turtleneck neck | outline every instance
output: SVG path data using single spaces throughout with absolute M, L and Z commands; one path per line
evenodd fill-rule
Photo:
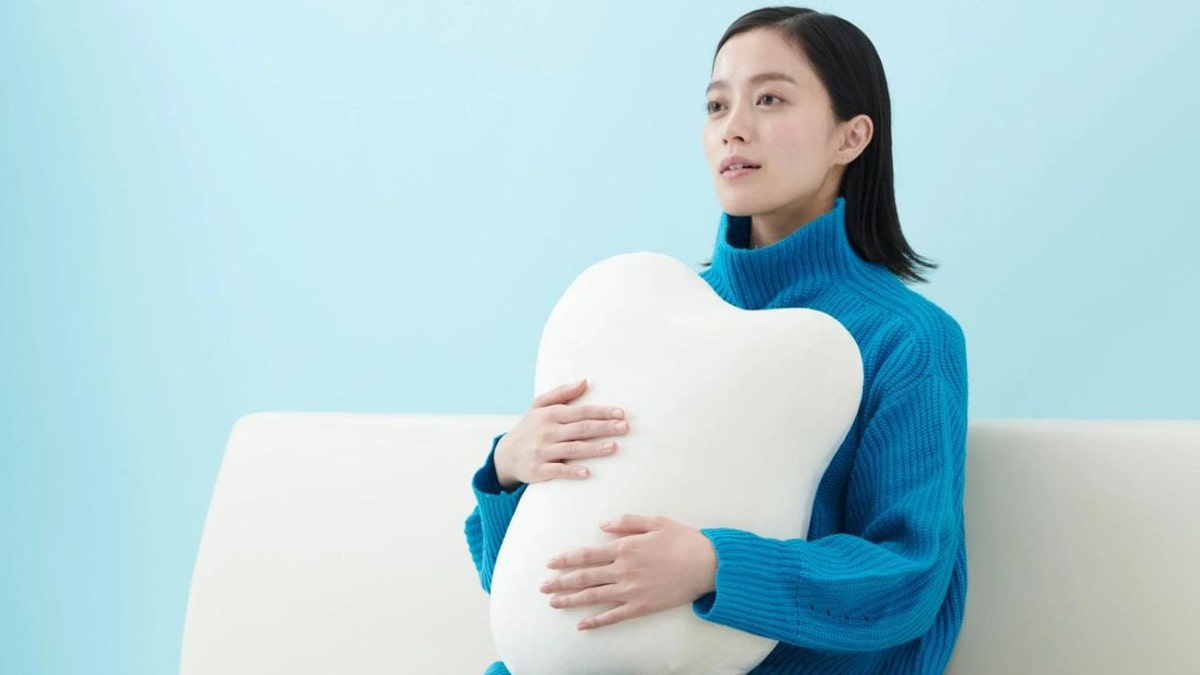
M 892 274 L 884 266 L 870 263 L 859 257 L 850 244 L 845 227 L 845 198 L 839 196 L 830 210 L 811 220 L 777 242 L 759 248 L 749 249 L 751 217 L 722 213 L 711 265 L 701 273 L 725 300 L 744 309 L 760 309 L 766 307 L 784 290 L 789 290 L 789 304 L 806 303 L 827 287 L 847 282 L 880 280 L 879 274 Z

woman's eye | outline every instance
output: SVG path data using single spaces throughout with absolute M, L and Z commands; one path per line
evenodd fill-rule
M 722 105 L 716 101 L 708 101 L 706 104 L 706 111 L 710 114 L 718 112 L 718 106 Z M 758 101 L 762 101 L 768 98 L 773 99 L 777 102 L 783 101 L 778 96 L 771 94 L 764 94 L 759 97 Z

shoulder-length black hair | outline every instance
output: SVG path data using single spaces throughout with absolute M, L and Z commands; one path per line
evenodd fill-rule
M 757 28 L 773 29 L 796 46 L 811 65 L 830 95 L 834 116 L 839 121 L 846 121 L 859 114 L 867 114 L 874 123 L 874 136 L 863 152 L 846 167 L 837 193 L 845 198 L 847 236 L 856 253 L 866 261 L 884 265 L 904 281 L 926 282 L 918 268 L 935 269 L 938 265 L 916 254 L 902 234 L 894 196 L 890 100 L 882 62 L 872 42 L 857 26 L 837 16 L 799 7 L 767 7 L 744 14 L 732 23 L 721 38 L 714 53 L 713 62 L 723 45 L 733 36 Z

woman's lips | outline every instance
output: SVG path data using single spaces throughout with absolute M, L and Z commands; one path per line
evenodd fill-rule
M 729 180 L 737 179 L 737 178 L 748 175 L 759 170 L 759 168 L 751 168 L 731 169 L 726 171 L 721 174 L 724 179 Z

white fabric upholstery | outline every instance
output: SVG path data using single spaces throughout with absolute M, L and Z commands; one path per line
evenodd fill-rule
M 818 482 L 851 426 L 862 394 L 862 361 L 855 340 L 835 318 L 813 309 L 743 310 L 724 301 L 684 263 L 666 255 L 646 252 L 617 255 L 588 267 L 568 287 L 551 312 L 541 337 L 532 396 L 589 376 L 589 389 L 570 405 L 619 404 L 627 410 L 630 427 L 615 455 L 586 461 L 593 473 L 587 481 L 547 481 L 527 487 L 499 554 L 491 586 L 491 628 L 496 647 L 510 671 L 526 675 L 744 675 L 769 655 L 777 641 L 700 619 L 688 604 L 584 633 L 575 628 L 580 620 L 618 606 L 613 603 L 557 610 L 537 587 L 557 574 L 545 565 L 556 554 L 614 541 L 598 524 L 625 514 L 662 515 L 694 527 L 729 527 L 751 530 L 775 538 L 805 537 Z
M 969 435 L 965 510 L 969 581 L 963 629 L 948 671 L 965 675 L 988 673 L 1200 673 L 1200 650 L 1196 647 L 1200 586 L 1200 421 L 1159 422 L 998 420 L 972 423 Z
M 474 503 L 468 483 L 495 434 L 511 427 L 518 416 L 279 413 L 250 414 L 237 422 L 229 438 L 196 558 L 182 644 L 181 675 L 320 674 L 349 671 L 358 675 L 409 673 L 457 675 L 480 673 L 497 657 L 490 635 L 487 600 L 472 564 L 461 528 Z M 1195 612 L 1200 603 L 1200 422 L 976 420 L 970 425 L 965 506 L 970 578 L 964 625 L 948 672 L 958 675 L 1149 672 L 1181 675 L 1200 672 Z

